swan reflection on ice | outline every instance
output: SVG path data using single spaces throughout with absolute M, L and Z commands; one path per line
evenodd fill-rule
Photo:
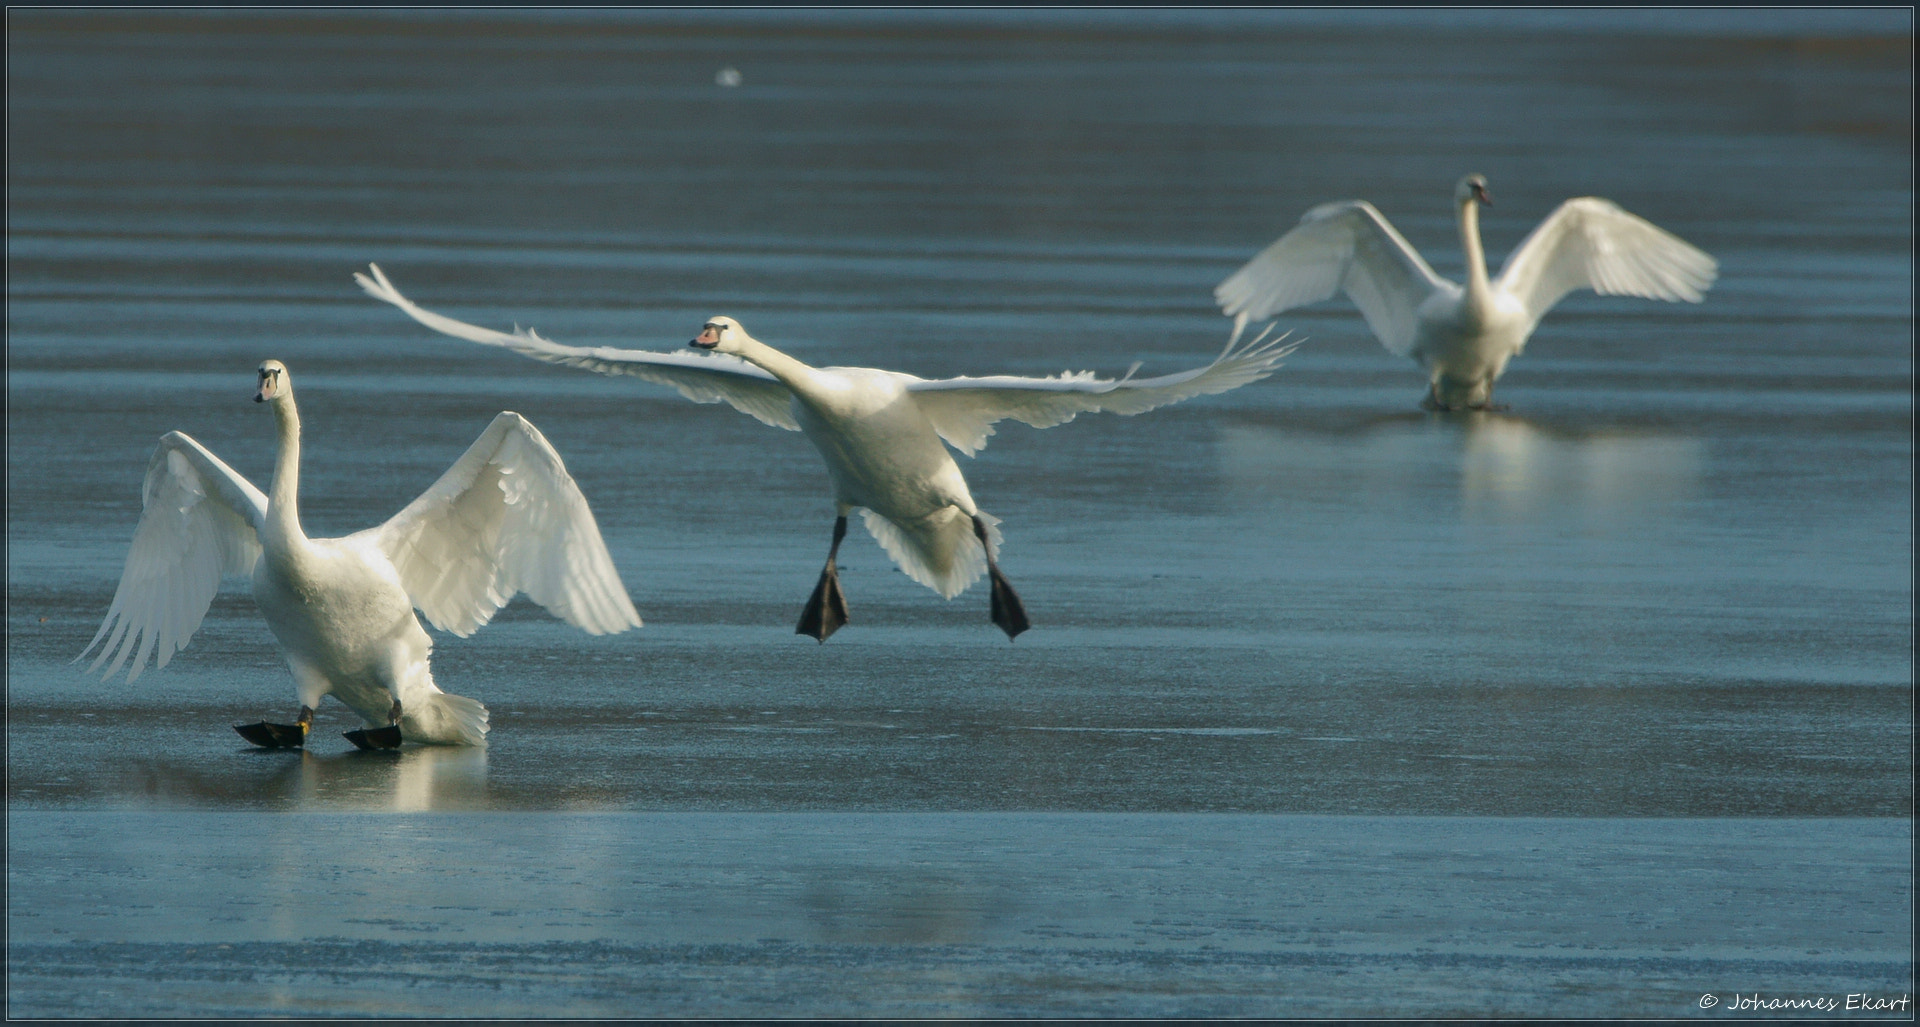
M 487 808 L 488 749 L 483 746 L 416 746 L 397 750 L 366 752 L 350 750 L 325 756 L 309 750 L 287 753 L 259 752 L 262 760 L 288 760 L 288 765 L 251 789 L 253 795 L 279 806 L 345 812 L 428 812 Z
M 303 768 L 329 761 L 355 765 L 339 769 L 354 771 L 369 801 L 364 808 L 377 808 L 400 812 L 426 812 L 484 805 L 486 795 L 488 751 L 484 748 L 427 746 L 410 748 L 386 758 L 392 770 L 383 783 L 376 767 L 363 772 L 358 765 L 380 762 L 380 757 L 347 753 L 333 761 L 303 760 Z M 340 774 L 337 780 L 350 781 L 348 774 Z
M 1388 420 L 1361 434 L 1313 434 L 1265 428 L 1236 427 L 1223 429 L 1218 456 L 1227 480 L 1242 493 L 1265 493 L 1280 485 L 1329 502 L 1357 501 L 1376 514 L 1438 517 L 1449 490 L 1463 521 L 1504 521 L 1562 514 L 1588 520 L 1607 518 L 1627 523 L 1657 515 L 1660 508 L 1696 495 L 1706 460 L 1703 443 L 1696 438 L 1624 431 L 1581 434 L 1557 432 L 1510 415 L 1481 411 L 1444 419 L 1434 415 Z
M 124 774 L 123 792 L 157 809 L 233 809 L 322 810 L 340 812 L 424 812 L 489 808 L 487 746 L 410 746 L 395 750 L 364 751 L 349 749 L 324 755 L 309 749 L 234 748 L 234 759 L 213 762 L 198 754 L 171 754 L 136 760 L 118 770 L 107 768 L 106 774 Z
M 1497 517 L 1537 514 L 1554 505 L 1575 508 L 1588 517 L 1646 513 L 1655 506 L 1694 495 L 1705 463 L 1702 442 L 1692 438 L 1624 432 L 1581 436 L 1557 435 L 1517 418 L 1484 413 L 1473 416 L 1463 425 L 1460 458 L 1462 504 L 1468 516 Z

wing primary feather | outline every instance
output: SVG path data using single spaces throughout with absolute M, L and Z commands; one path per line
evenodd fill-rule
M 1082 413 L 1103 412 L 1132 415 L 1186 399 L 1228 391 L 1270 375 L 1300 343 L 1288 343 L 1289 335 L 1272 338 L 1272 324 L 1258 336 L 1244 343 L 1231 340 L 1216 359 L 1203 367 L 1143 380 L 1132 373 L 1118 380 L 1101 378 L 1089 372 L 1066 372 L 1049 378 L 999 377 L 913 380 L 907 387 L 940 436 L 960 452 L 971 457 L 995 434 L 993 423 L 1009 417 L 1040 429 L 1066 423 Z
M 560 618 L 592 634 L 614 633 L 641 624 L 604 544 L 590 508 L 557 452 L 533 424 L 517 413 L 504 410 L 435 485 L 383 525 L 357 535 L 389 556 L 412 600 L 433 625 L 465 637 L 490 621 L 497 611 L 522 592 Z
M 200 626 L 223 577 L 250 574 L 260 554 L 257 532 L 266 510 L 266 496 L 185 433 L 168 432 L 154 450 L 142 488 L 143 508 L 114 597 L 100 629 L 74 663 L 99 650 L 87 670 L 94 673 L 107 663 L 106 678 L 129 666 L 128 683 L 136 682 L 151 658 L 162 668 L 186 645 Z
M 1324 300 L 1344 291 L 1360 310 L 1381 343 L 1392 352 L 1405 356 L 1413 344 L 1419 304 L 1446 284 L 1380 212 L 1364 200 L 1326 202 L 1309 210 L 1296 225 L 1217 286 L 1214 295 L 1223 313 L 1236 319 L 1232 339 L 1238 341 L 1248 320 L 1268 318 L 1289 309 Z
M 800 430 L 790 410 L 791 392 L 773 375 L 747 362 L 727 355 L 566 346 L 550 341 L 533 330 L 518 328 L 511 334 L 471 325 L 421 308 L 399 292 L 376 265 L 369 264 L 369 274 L 354 273 L 354 279 L 368 295 L 395 306 L 417 322 L 437 332 L 481 344 L 500 347 L 543 362 L 575 367 L 603 374 L 629 376 L 675 388 L 684 398 L 700 403 L 723 402 L 773 427 Z
M 1567 200 L 1537 226 L 1510 255 L 1499 274 L 1500 285 L 1521 300 L 1536 321 L 1570 292 L 1586 287 L 1602 295 L 1628 295 L 1667 301 L 1701 302 L 1718 273 L 1713 258 L 1678 237 L 1602 198 L 1585 197 Z

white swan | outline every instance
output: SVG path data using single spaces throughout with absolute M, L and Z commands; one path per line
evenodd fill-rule
M 904 373 L 866 368 L 811 367 L 754 339 L 730 317 L 711 318 L 691 345 L 716 355 L 561 346 L 528 331 L 511 334 L 484 329 L 421 309 L 398 292 L 376 266 L 354 277 L 364 289 L 436 331 L 551 362 L 670 385 L 695 402 L 725 402 L 767 424 L 806 433 L 826 461 L 838 509 L 828 561 L 795 630 L 823 641 L 847 620 L 834 562 L 852 508 L 862 508 L 868 530 L 907 576 L 951 599 L 986 573 L 992 582 L 992 620 L 1012 638 L 1029 626 L 1018 597 L 997 568 L 998 520 L 979 510 L 943 441 L 971 457 L 984 446 L 996 422 L 1010 417 L 1041 429 L 1064 423 L 1084 412 L 1135 414 L 1188 398 L 1231 390 L 1271 374 L 1294 347 L 1261 338 L 1228 350 L 1207 366 L 1152 379 L 1100 379 L 1086 371 L 1045 378 L 1006 376 L 925 380 Z
M 1468 278 L 1465 288 L 1440 277 L 1370 203 L 1356 200 L 1327 203 L 1309 210 L 1296 226 L 1215 288 L 1215 296 L 1224 313 L 1235 318 L 1235 338 L 1247 323 L 1346 291 L 1387 350 L 1413 359 L 1430 372 L 1429 406 L 1444 409 L 1485 407 L 1509 360 L 1521 351 L 1541 317 L 1570 291 L 1585 287 L 1604 294 L 1699 302 L 1718 274 L 1716 262 L 1707 254 L 1607 200 L 1591 197 L 1568 199 L 1509 256 L 1497 279 L 1489 280 L 1478 227 L 1478 204 L 1491 204 L 1483 175 L 1462 177 L 1454 194 Z
M 163 436 L 150 461 L 144 485 L 144 508 L 107 619 L 80 658 L 102 646 L 91 670 L 112 658 L 109 677 L 131 657 L 130 684 L 155 653 L 162 668 L 197 630 L 224 575 L 250 576 L 256 605 L 285 652 L 302 707 L 296 723 L 235 726 L 249 741 L 269 747 L 302 745 L 321 697 L 330 693 L 361 716 L 370 728 L 346 733 L 361 748 L 392 748 L 404 741 L 483 745 L 489 716 L 481 702 L 439 691 L 428 668 L 432 642 L 413 613 L 416 605 L 435 626 L 465 637 L 483 625 L 519 591 L 590 634 L 613 633 L 641 625 L 584 498 L 546 438 L 519 414 L 502 411 L 466 452 L 430 489 L 384 524 L 338 539 L 309 539 L 297 514 L 300 428 L 290 376 L 281 361 L 261 363 L 255 402 L 270 402 L 278 430 L 278 451 L 269 494 L 262 492 L 193 439 L 177 430 Z

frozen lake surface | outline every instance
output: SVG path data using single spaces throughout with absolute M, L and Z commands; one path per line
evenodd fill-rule
M 860 14 L 63 13 L 11 12 L 8 37 L 7 740 L 10 1016 L 1717 1016 L 1743 995 L 1806 1001 L 1912 991 L 1912 44 L 1910 12 L 1528 14 L 1323 12 Z M 1460 274 L 1448 195 L 1469 170 L 1493 182 L 1483 229 L 1495 263 L 1564 197 L 1602 194 L 1715 255 L 1722 278 L 1699 307 L 1575 294 L 1547 317 L 1484 415 L 1422 413 L 1420 372 L 1382 350 L 1344 299 L 1283 316 L 1308 342 L 1270 380 L 1133 418 L 1093 415 L 1042 432 L 1009 422 L 964 472 L 1007 536 L 1002 561 L 1036 625 L 1011 646 L 989 623 L 983 586 L 948 602 L 899 575 L 857 526 L 840 555 L 854 621 L 822 647 L 791 632 L 825 554 L 834 511 L 812 446 L 728 409 L 431 335 L 351 284 L 369 260 L 431 310 L 574 344 L 676 349 L 718 312 L 811 363 L 883 366 L 923 375 L 1167 372 L 1203 364 L 1227 338 L 1210 288 L 1318 202 L 1368 198 L 1448 277 Z M 502 408 L 523 412 L 554 442 L 589 499 L 646 627 L 591 639 L 520 600 L 471 639 L 436 633 L 435 678 L 493 711 L 489 748 L 358 754 L 338 735 L 358 720 L 328 704 L 307 753 L 253 751 L 227 725 L 294 714 L 292 680 L 243 586 L 232 582 L 185 653 L 131 685 L 70 666 L 106 611 L 139 511 L 141 474 L 160 434 L 183 429 L 260 484 L 273 458 L 252 369 L 271 356 L 301 377 L 306 528 L 330 536 L 379 523 L 428 486 Z
M 112 1016 L 135 1004 L 152 1016 L 446 1015 L 456 1010 L 493 1016 L 1151 1017 L 1400 1016 L 1413 1007 L 1436 1016 L 1668 1017 L 1698 1010 L 1702 995 L 1893 996 L 1910 988 L 1911 910 L 1886 898 L 1909 886 L 1910 828 L 1898 819 L 1639 819 L 1035 813 L 502 813 L 423 816 L 201 812 L 63 814 L 35 811 L 13 816 L 13 842 L 36 856 L 13 867 L 11 1002 L 46 1016 Z

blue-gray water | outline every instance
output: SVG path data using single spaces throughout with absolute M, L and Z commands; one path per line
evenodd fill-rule
M 1721 1015 L 1743 994 L 1789 999 L 1912 991 L 1912 61 L 1910 12 L 809 13 L 72 13 L 12 10 L 8 22 L 7 745 L 10 1015 L 122 1015 Z M 369 260 L 429 309 L 573 343 L 675 348 L 718 312 L 807 361 L 949 374 L 1172 371 L 1207 361 L 1227 338 L 1209 290 L 1317 202 L 1368 198 L 1447 276 L 1461 268 L 1447 197 L 1468 170 L 1493 182 L 1483 229 L 1496 262 L 1564 197 L 1602 194 L 1718 257 L 1722 278 L 1699 307 L 1575 294 L 1547 317 L 1484 415 L 1422 413 L 1420 372 L 1382 350 L 1344 299 L 1282 316 L 1308 342 L 1268 381 L 1129 419 L 1095 414 L 1043 432 L 1009 422 L 963 470 L 1007 535 L 1002 560 L 1036 625 L 1011 646 L 987 621 L 984 587 L 949 602 L 898 575 L 857 527 L 840 561 L 854 622 L 822 647 L 791 632 L 826 551 L 833 508 L 812 446 L 733 411 L 432 335 L 352 285 Z M 472 639 L 436 635 L 435 678 L 494 711 L 488 749 L 357 755 L 337 733 L 358 722 L 329 705 L 308 754 L 252 752 L 226 725 L 293 713 L 291 678 L 238 582 L 182 655 L 130 687 L 68 666 L 103 617 L 138 514 L 140 474 L 160 433 L 184 429 L 259 483 L 273 458 L 251 371 L 274 356 L 301 379 L 307 529 L 328 536 L 377 524 L 425 488 L 502 408 L 527 414 L 557 446 L 590 501 L 646 627 L 590 639 L 521 601 Z

